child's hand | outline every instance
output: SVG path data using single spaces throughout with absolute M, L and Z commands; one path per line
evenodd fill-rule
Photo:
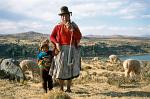
M 38 64 L 39 66 L 42 65 L 42 61 L 44 60 L 39 60 Z

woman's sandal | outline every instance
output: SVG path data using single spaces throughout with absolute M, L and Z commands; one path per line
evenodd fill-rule
M 67 89 L 65 92 L 67 92 L 71 93 L 72 91 Z

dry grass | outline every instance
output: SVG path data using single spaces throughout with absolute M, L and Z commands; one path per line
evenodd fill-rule
M 88 60 L 88 64 L 87 66 L 87 61 L 83 60 L 84 63 L 83 64 L 84 66 L 82 68 L 83 70 L 79 79 L 78 78 L 79 82 L 77 80 L 76 83 L 82 83 L 97 82 L 101 83 L 106 82 L 111 85 L 114 85 L 119 87 L 120 86 L 124 84 L 132 84 L 138 82 L 136 83 L 141 82 L 150 83 L 150 62 L 143 62 L 144 66 L 142 68 L 142 72 L 140 77 L 136 77 L 133 81 L 133 79 L 125 78 L 124 75 L 124 70 L 122 64 L 118 63 L 113 64 L 101 61 L 102 60 L 92 61 L 93 60 Z M 95 63 L 97 65 L 94 65 Z M 84 76 L 83 74 L 84 71 Z M 96 66 L 96 70 L 95 68 Z M 94 61 L 94 64 L 93 63 Z
M 42 99 L 71 99 L 71 98 L 67 93 L 60 91 L 52 91 L 54 90 L 50 91 L 46 94 L 43 95 Z
M 150 68 L 150 62 L 145 63 L 145 64 L 142 68 L 142 70 L 141 79 L 137 79 L 133 80 L 127 79 L 124 76 L 124 72 L 118 69 L 123 67 L 122 66 L 117 64 L 108 64 L 105 62 L 101 60 L 97 60 L 96 62 L 95 60 L 93 65 L 93 61 L 82 61 L 82 66 L 83 70 L 81 72 L 80 76 L 76 79 L 73 80 L 72 85 L 72 93 L 67 93 L 59 91 L 59 86 L 54 86 L 54 89 L 46 94 L 43 93 L 41 83 L 36 83 L 29 80 L 30 81 L 25 82 L 25 84 L 13 84 L 7 81 L 0 80 L 0 98 L 6 98 L 12 96 L 12 98 L 16 98 L 18 97 L 21 99 L 23 98 L 26 99 L 72 99 L 70 98 L 77 99 L 99 99 L 103 98 L 104 99 L 108 99 L 113 98 L 118 99 L 121 97 L 124 99 L 139 99 L 143 98 L 145 99 L 149 99 L 150 95 Z M 141 93 L 141 94 L 138 93 L 142 92 Z

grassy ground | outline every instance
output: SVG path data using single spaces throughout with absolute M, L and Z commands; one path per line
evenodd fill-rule
M 25 83 L 24 84 L 20 83 L 11 82 L 7 80 L 0 80 L 0 99 L 46 99 L 49 97 L 54 97 L 49 99 L 70 99 L 70 97 L 73 99 L 111 99 L 109 98 L 118 99 L 120 98 L 125 99 L 142 99 L 140 98 L 149 99 L 150 97 L 150 62 L 144 62 L 145 65 L 143 65 L 142 70 L 142 79 L 136 79 L 135 81 L 131 81 L 128 79 L 124 79 L 124 75 L 123 71 L 122 66 L 116 63 L 117 64 L 111 64 L 104 61 L 98 60 L 93 61 L 91 60 L 82 60 L 82 69 L 81 73 L 79 77 L 73 80 L 72 89 L 72 93 L 69 93 L 59 92 L 59 86 L 54 87 L 52 91 L 47 94 L 44 94 L 41 86 L 41 82 L 37 83 L 30 81 L 29 81 Z M 60 97 L 62 98 L 57 98 Z

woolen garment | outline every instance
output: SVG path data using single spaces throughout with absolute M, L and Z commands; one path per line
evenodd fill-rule
M 50 91 L 53 87 L 52 75 L 51 77 L 49 74 L 49 70 L 53 59 L 53 55 L 51 50 L 50 50 L 46 52 L 42 51 L 39 53 L 37 57 L 39 62 L 40 62 L 41 59 L 42 63 L 42 65 L 41 63 L 39 67 L 40 69 L 40 73 L 42 82 L 42 86 L 46 93 L 47 91 L 47 87 Z M 48 66 L 44 64 L 48 61 L 45 61 L 45 57 L 46 58 L 50 61 L 47 62 L 50 62 L 46 64 L 48 64 Z
M 81 67 L 81 60 L 80 53 L 80 49 L 75 47 L 76 46 L 71 46 L 70 57 L 69 56 L 69 50 L 70 46 L 68 45 L 63 45 L 62 47 L 61 45 L 61 50 L 58 55 L 54 57 L 54 60 L 49 72 L 50 75 L 54 78 L 65 80 L 73 79 L 74 78 L 79 76 Z M 70 60 L 68 64 L 68 59 Z
M 61 24 L 56 25 L 52 32 L 50 36 L 50 40 L 54 43 L 59 43 L 61 45 L 69 45 L 70 43 L 72 31 L 69 30 L 64 24 L 60 23 Z M 74 25 L 72 25 L 74 29 L 73 31 L 72 44 L 73 44 L 78 41 L 80 41 L 80 40 L 82 36 L 80 31 L 77 25 L 73 22 L 71 23 Z
M 39 60 L 41 60 L 45 57 L 49 57 L 51 61 L 53 57 L 53 53 L 50 49 L 48 52 L 44 52 L 42 51 L 38 54 L 37 59 Z

